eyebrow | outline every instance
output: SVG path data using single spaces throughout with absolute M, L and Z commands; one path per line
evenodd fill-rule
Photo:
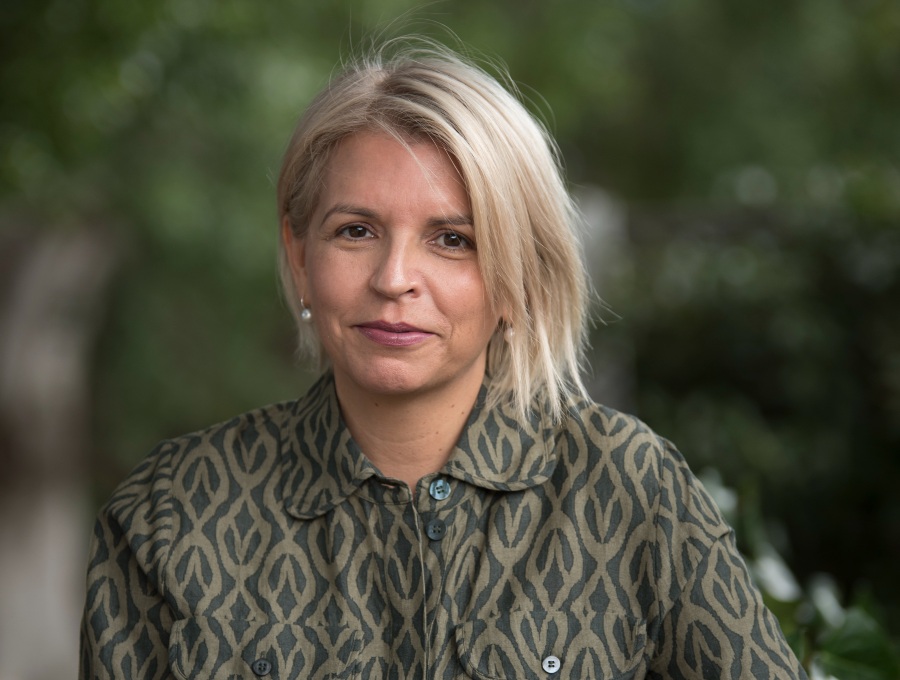
M 377 218 L 377 214 L 375 211 L 365 208 L 348 204 L 336 204 L 329 209 L 324 215 L 321 221 L 324 223 L 330 216 L 336 213 L 352 214 L 372 219 Z
M 427 221 L 428 226 L 436 227 L 439 226 L 474 226 L 472 217 L 468 215 L 457 215 L 455 216 L 444 216 L 440 218 L 432 218 Z
M 333 206 L 326 211 L 321 221 L 324 223 L 332 214 L 339 213 L 357 215 L 369 219 L 378 219 L 379 216 L 377 212 L 368 208 L 347 204 L 341 203 Z M 449 226 L 474 226 L 473 218 L 469 215 L 465 214 L 460 214 L 456 215 L 447 215 L 439 217 L 433 217 L 427 220 L 426 224 L 430 227 Z

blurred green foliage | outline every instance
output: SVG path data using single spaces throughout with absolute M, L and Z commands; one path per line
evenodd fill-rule
M 278 296 L 274 263 L 276 232 L 273 179 L 293 122 L 340 58 L 376 34 L 418 32 L 455 44 L 447 26 L 478 54 L 503 59 L 534 110 L 545 119 L 560 143 L 574 188 L 601 186 L 625 206 L 630 241 L 607 271 L 597 272 L 601 296 L 617 316 L 591 333 L 597 356 L 615 356 L 634 365 L 634 399 L 613 405 L 634 410 L 658 431 L 676 441 L 696 469 L 713 465 L 739 497 L 738 531 L 748 555 L 755 554 L 739 518 L 756 513 L 774 551 L 785 557 L 804 594 L 778 610 L 784 626 L 814 650 L 804 657 L 836 677 L 893 677 L 852 666 L 861 656 L 896 670 L 896 652 L 880 623 L 900 632 L 900 500 L 893 488 L 900 475 L 900 48 L 900 4 L 892 0 L 663 0 L 438 2 L 422 6 L 408 0 L 305 1 L 153 0 L 132 4 L 106 0 L 10 0 L 0 14 L 0 223 L 40 229 L 97 229 L 119 248 L 121 260 L 92 369 L 96 445 L 93 464 L 98 502 L 156 440 L 209 424 L 256 405 L 297 395 L 311 377 L 294 366 L 292 328 Z M 846 611 L 841 623 L 803 619 L 819 571 L 831 574 Z
M 724 485 L 718 471 L 708 467 L 702 475 L 704 484 L 716 499 L 728 519 L 737 529 L 754 578 L 761 588 L 767 604 L 779 619 L 787 639 L 813 680 L 836 678 L 843 680 L 892 680 L 900 676 L 900 650 L 880 622 L 879 608 L 869 595 L 857 595 L 849 606 L 843 604 L 840 588 L 831 576 L 818 573 L 803 588 L 774 545 L 773 537 L 784 530 L 779 520 L 766 520 L 761 510 L 758 493 L 752 490 L 741 495 Z M 780 540 L 782 551 L 785 547 L 783 534 Z
M 765 514 L 783 518 L 793 547 L 791 562 L 801 573 L 828 570 L 846 584 L 861 583 L 893 593 L 894 562 L 900 557 L 898 526 L 900 500 L 892 490 L 900 476 L 900 384 L 897 371 L 900 364 L 900 230 L 888 222 L 871 221 L 849 212 L 822 215 L 810 210 L 795 216 L 772 211 L 644 219 L 633 217 L 634 249 L 640 254 L 631 277 L 624 320 L 599 334 L 624 335 L 636 356 L 639 413 L 686 449 L 694 466 L 714 465 L 737 487 L 757 487 L 765 500 Z

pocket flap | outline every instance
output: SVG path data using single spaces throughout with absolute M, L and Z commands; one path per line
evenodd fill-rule
M 527 612 L 514 612 L 487 619 L 471 620 L 456 627 L 455 636 L 461 664 L 470 677 L 491 680 L 510 678 L 535 678 L 559 680 L 566 678 L 624 679 L 632 677 L 642 665 L 646 639 L 645 622 L 622 615 Z
M 169 666 L 176 676 L 182 680 L 197 678 L 221 678 L 225 680 L 280 680 L 299 677 L 320 680 L 352 677 L 356 670 L 357 655 L 361 646 L 361 634 L 347 627 L 301 625 L 297 624 L 220 620 L 203 617 L 175 621 L 171 631 L 169 645 Z

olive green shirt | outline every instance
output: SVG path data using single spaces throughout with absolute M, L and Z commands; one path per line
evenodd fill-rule
M 420 480 L 414 494 L 404 483 L 384 477 L 357 447 L 342 421 L 331 375 L 326 375 L 300 401 L 259 409 L 212 428 L 163 443 L 128 477 L 101 512 L 94 533 L 82 634 L 80 678 L 304 678 L 790 678 L 805 677 L 749 576 L 727 525 L 678 452 L 637 420 L 583 400 L 571 400 L 563 423 L 554 425 L 538 405 L 525 423 L 505 407 L 484 409 L 481 395 L 445 468 Z

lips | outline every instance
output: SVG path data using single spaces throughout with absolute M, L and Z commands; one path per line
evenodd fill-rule
M 391 347 L 405 347 L 417 345 L 429 339 L 433 334 L 406 323 L 393 323 L 380 320 L 354 326 L 363 336 L 380 345 Z

